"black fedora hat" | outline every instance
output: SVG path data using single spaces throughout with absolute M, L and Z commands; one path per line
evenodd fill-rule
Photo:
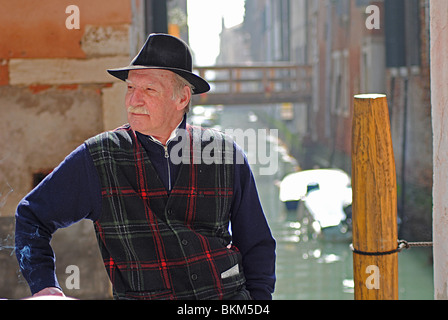
M 181 76 L 194 86 L 193 94 L 197 94 L 204 93 L 210 90 L 209 84 L 203 79 L 192 72 L 192 56 L 189 48 L 187 44 L 179 38 L 166 34 L 155 33 L 149 35 L 144 45 L 140 51 L 127 67 L 106 70 L 113 76 L 121 80 L 126 81 L 129 70 L 146 69 L 160 69 L 169 70 Z

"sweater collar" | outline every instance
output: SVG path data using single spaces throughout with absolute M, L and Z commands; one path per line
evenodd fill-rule
M 187 117 L 185 114 L 182 120 L 178 125 L 172 132 L 166 143 L 166 145 L 168 145 L 170 141 L 174 140 L 178 135 L 179 131 L 183 129 L 184 131 L 186 128 Z M 164 146 L 158 139 L 150 135 L 146 135 L 136 131 L 138 134 L 147 138 L 151 141 L 161 145 Z

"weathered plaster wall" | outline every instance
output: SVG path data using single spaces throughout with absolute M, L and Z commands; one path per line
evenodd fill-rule
M 0 114 L 8 116 L 0 116 L 0 126 L 2 130 L 2 138 L 0 142 L 1 157 L 0 166 L 2 190 L 9 185 L 13 190 L 0 208 L 0 216 L 13 216 L 17 204 L 21 198 L 33 188 L 33 174 L 46 171 L 50 171 L 60 163 L 66 156 L 86 139 L 102 130 L 102 113 L 100 87 L 96 86 L 79 86 L 69 89 L 51 88 L 38 93 L 33 92 L 31 88 L 25 87 L 0 87 Z
M 143 32 L 142 0 L 79 0 L 75 1 L 61 0 L 43 0 L 33 4 L 27 0 L 2 1 L 0 13 L 0 126 L 1 130 L 0 149 L 0 298 L 22 298 L 29 295 L 29 289 L 20 274 L 14 252 L 14 215 L 17 204 L 34 186 L 33 175 L 51 171 L 72 151 L 86 139 L 105 130 L 112 129 L 126 122 L 124 103 L 125 85 L 108 74 L 105 69 L 127 65 L 144 40 L 142 36 Z M 57 258 L 57 275 L 66 294 L 80 298 L 110 298 L 110 287 L 99 253 L 91 222 L 86 221 L 56 232 L 52 242 Z M 66 267 L 70 265 L 76 265 L 80 268 L 81 286 L 80 290 L 69 290 L 65 287 Z M 65 23 L 70 14 L 65 9 L 74 4 L 79 7 L 80 29 L 67 29 Z
M 65 0 L 56 1 L 52 0 L 44 0 L 34 3 L 27 0 L 16 0 L 12 1 L 2 1 L 2 9 L 0 13 L 0 20 L 2 39 L 0 43 L 0 57 L 5 59 L 22 58 L 84 58 L 89 54 L 80 46 L 88 25 L 99 26 L 129 25 L 132 19 L 131 6 L 131 1 L 115 0 L 100 0 L 96 1 L 82 0 L 73 1 Z M 69 16 L 66 12 L 66 8 L 74 3 L 79 7 L 80 15 L 80 29 L 67 29 L 65 23 Z
M 448 299 L 448 196 L 448 89 L 447 91 L 448 80 L 448 1 L 444 0 L 431 0 L 431 59 L 432 63 L 431 74 L 432 106 L 432 112 L 434 139 L 434 182 L 433 199 L 434 207 L 433 211 L 434 245 L 434 277 L 435 299 Z

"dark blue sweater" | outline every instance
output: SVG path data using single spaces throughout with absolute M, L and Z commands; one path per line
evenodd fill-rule
M 67 227 L 83 219 L 97 220 L 101 214 L 101 190 L 98 174 L 86 146 L 83 144 L 75 150 L 47 177 L 19 203 L 16 214 L 16 255 L 22 272 L 28 283 L 33 294 L 47 287 L 60 287 L 55 274 L 55 258 L 50 243 L 52 235 L 57 229 Z M 243 256 L 243 267 L 247 282 L 246 286 L 255 300 L 271 299 L 275 282 L 275 241 L 272 236 L 259 200 L 254 178 L 244 154 L 245 163 L 235 165 L 234 196 L 231 213 L 231 227 L 233 242 L 239 249 Z M 147 136 L 137 133 L 138 138 L 147 152 L 151 161 L 167 190 L 173 186 L 181 165 L 175 165 L 165 157 L 165 148 Z M 234 156 L 244 152 L 234 143 Z M 168 144 L 169 151 L 175 146 L 174 142 Z M 185 121 L 180 125 L 185 128 Z

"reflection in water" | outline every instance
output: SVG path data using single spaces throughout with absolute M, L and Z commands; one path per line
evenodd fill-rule
M 354 296 L 353 263 L 353 257 L 349 247 L 349 242 L 340 242 L 326 241 L 319 238 L 307 219 L 303 222 L 274 221 L 272 216 L 270 224 L 274 235 L 277 241 L 277 281 L 274 299 L 295 300 L 352 300 Z M 433 274 L 432 265 L 429 260 L 431 248 L 414 248 L 399 254 L 399 299 L 403 300 L 426 299 L 433 299 Z
M 303 300 L 314 299 L 353 299 L 352 258 L 347 243 L 326 242 L 317 238 L 315 234 L 309 232 L 309 226 L 305 223 L 271 223 L 271 227 L 278 244 L 277 249 L 277 287 L 273 299 L 299 299 Z

